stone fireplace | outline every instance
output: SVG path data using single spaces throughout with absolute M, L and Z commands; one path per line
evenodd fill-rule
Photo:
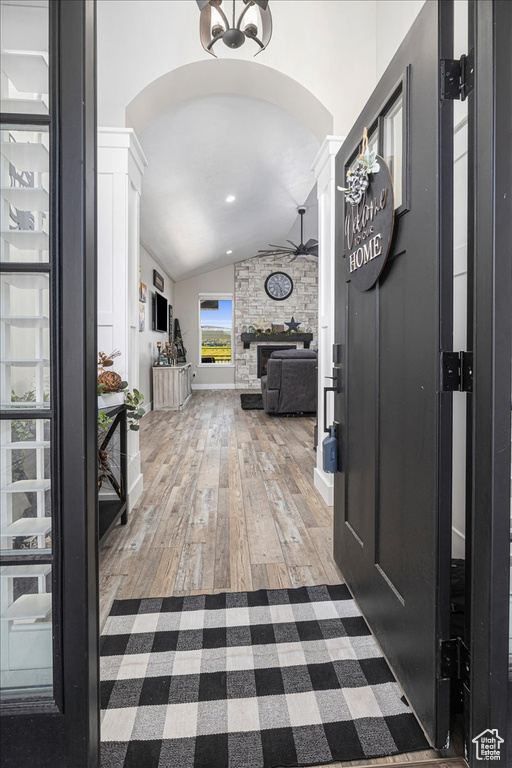
M 257 346 L 257 377 L 259 379 L 267 373 L 267 366 L 268 360 L 273 352 L 297 348 L 296 344 L 292 345 L 281 344 L 277 345 L 262 345 Z
M 292 316 L 300 323 L 300 331 L 313 333 L 312 349 L 317 349 L 318 299 L 318 263 L 316 258 L 298 259 L 291 263 L 287 258 L 283 259 L 272 257 L 258 257 L 235 263 L 235 317 L 234 340 L 235 385 L 237 389 L 260 389 L 260 374 L 258 368 L 259 348 L 272 346 L 281 349 L 292 346 L 300 349 L 304 347 L 303 341 L 291 338 L 277 342 L 271 338 L 251 342 L 249 348 L 245 348 L 240 335 L 251 327 L 265 330 L 272 327 L 272 324 L 284 325 L 291 320 Z M 282 302 L 271 299 L 265 292 L 265 281 L 268 275 L 277 271 L 283 271 L 292 278 L 294 288 L 290 297 Z

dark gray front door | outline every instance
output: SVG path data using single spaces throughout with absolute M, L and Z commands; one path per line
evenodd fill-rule
M 335 411 L 341 448 L 341 472 L 335 476 L 335 558 L 433 746 L 444 747 L 449 732 L 449 681 L 438 676 L 440 641 L 449 637 L 449 582 L 451 534 L 451 458 L 452 394 L 440 392 L 440 351 L 452 349 L 452 102 L 440 100 L 440 59 L 452 56 L 453 3 L 443 1 L 426 3 L 347 138 L 337 157 L 337 185 L 344 186 L 346 171 L 356 156 L 364 127 L 368 128 L 369 141 L 389 163 L 394 179 L 396 217 L 394 238 L 387 263 L 376 285 L 363 293 L 355 287 L 345 262 L 343 232 L 346 209 L 343 192 L 338 193 L 336 216 L 336 340 L 342 351 L 337 370 L 342 392 L 336 395 Z

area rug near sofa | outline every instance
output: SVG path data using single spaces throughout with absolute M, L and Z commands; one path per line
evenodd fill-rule
M 280 766 L 303 766 L 376 757 L 429 748 L 422 732 L 346 586 L 340 585 L 200 596 L 116 601 L 106 624 L 101 644 L 102 768 L 276 768 Z
M 251 393 L 247 394 L 245 393 L 240 395 L 241 406 L 242 410 L 264 410 L 263 399 L 261 393 Z

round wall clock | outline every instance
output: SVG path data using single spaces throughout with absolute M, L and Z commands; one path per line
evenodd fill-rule
M 290 276 L 283 272 L 273 272 L 265 279 L 265 290 L 269 297 L 275 300 L 285 300 L 293 293 L 293 282 Z

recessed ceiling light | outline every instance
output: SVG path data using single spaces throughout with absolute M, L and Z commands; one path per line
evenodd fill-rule
M 232 254 L 233 251 L 231 250 L 227 250 L 229 251 L 226 251 L 227 256 L 228 255 Z
M 229 203 L 234 202 L 236 198 L 235 197 L 234 195 L 230 195 L 226 198 L 226 202 Z

